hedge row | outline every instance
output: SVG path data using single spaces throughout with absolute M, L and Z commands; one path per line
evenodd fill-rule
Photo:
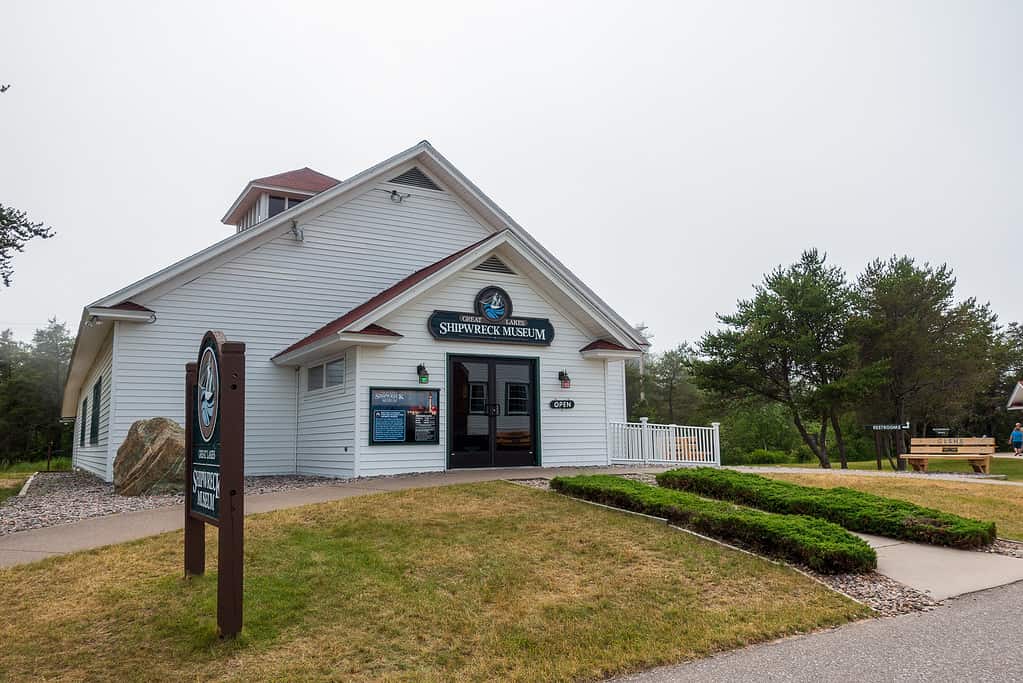
M 994 542 L 996 536 L 995 523 L 982 522 L 927 508 L 911 503 L 841 487 L 829 489 L 806 486 L 726 469 L 696 468 L 673 470 L 656 475 L 660 486 L 749 506 L 774 513 L 808 515 L 839 524 L 849 530 L 900 539 L 963 548 L 974 548 Z
M 551 480 L 552 488 L 568 495 L 612 506 L 665 518 L 671 523 L 719 539 L 736 542 L 766 554 L 798 562 L 824 573 L 865 572 L 876 568 L 876 554 L 868 544 L 835 524 L 809 517 L 774 514 L 701 498 L 692 494 L 657 487 L 609 475 L 558 477 Z

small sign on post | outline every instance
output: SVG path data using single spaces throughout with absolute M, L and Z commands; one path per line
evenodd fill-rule
M 186 457 L 185 478 L 186 490 L 184 556 L 185 576 L 200 575 L 205 572 L 205 523 L 218 527 L 218 584 L 217 621 L 221 637 L 233 637 L 241 631 L 242 622 L 244 486 L 243 480 L 244 445 L 245 347 L 243 343 L 226 341 L 222 332 L 208 331 L 200 344 L 197 362 L 185 364 Z

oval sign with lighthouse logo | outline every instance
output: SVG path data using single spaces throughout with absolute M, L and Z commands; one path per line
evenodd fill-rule
M 204 442 L 209 442 L 213 438 L 219 414 L 220 380 L 218 363 L 214 345 L 210 344 L 203 349 L 198 367 L 197 382 L 197 398 L 196 402 L 198 423 L 200 435 Z

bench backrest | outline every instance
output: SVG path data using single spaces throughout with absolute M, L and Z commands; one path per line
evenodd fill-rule
M 960 438 L 911 438 L 911 455 L 983 455 L 994 454 L 996 450 L 996 440 L 992 437 L 964 437 Z

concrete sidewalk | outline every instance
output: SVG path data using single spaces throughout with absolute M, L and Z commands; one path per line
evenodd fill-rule
M 964 594 L 1001 586 L 1023 580 L 1023 560 L 1003 555 L 906 542 L 867 534 L 856 534 L 864 539 L 875 549 L 878 559 L 878 572 L 908 586 L 927 593 L 935 600 L 943 600 Z
M 0 536 L 0 567 L 14 566 L 50 557 L 134 540 L 183 528 L 184 512 L 181 505 L 85 519 L 75 523 L 19 532 Z M 665 471 L 665 467 L 553 468 L 532 467 L 526 468 L 456 470 L 439 473 L 404 475 L 348 481 L 302 489 L 245 497 L 246 515 L 342 499 L 350 497 L 405 489 L 507 479 L 547 478 L 580 474 L 647 472 Z
M 1020 641 L 1020 614 L 1023 609 L 1023 583 L 957 598 L 932 611 L 882 619 L 865 620 L 834 629 L 737 650 L 685 664 L 656 669 L 615 680 L 638 683 L 758 681 L 764 683 L 776 681 L 818 683 L 829 681 L 855 681 L 862 683 L 901 681 L 1023 681 L 1023 650 L 1017 646 Z

